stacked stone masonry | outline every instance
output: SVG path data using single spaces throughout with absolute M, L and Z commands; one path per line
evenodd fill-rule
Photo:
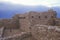
M 36 25 L 32 27 L 31 32 L 34 37 L 38 40 L 60 40 L 60 27 L 58 26 L 53 26 L 41 25 Z
M 60 40 L 60 18 L 57 18 L 57 15 L 56 11 L 50 10 L 43 12 L 35 12 L 33 11 L 27 12 L 23 14 L 17 14 L 10 19 L 0 19 L 0 40 Z M 24 34 L 21 34 L 22 33 Z

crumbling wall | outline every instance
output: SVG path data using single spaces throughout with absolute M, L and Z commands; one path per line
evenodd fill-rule
M 4 27 L 1 27 L 0 30 L 0 38 L 3 37 L 4 29 Z
M 60 40 L 60 27 L 58 26 L 53 26 L 41 25 L 37 25 L 33 26 L 31 31 L 33 36 L 38 40 Z
M 29 29 L 30 25 L 29 17 L 27 16 L 30 16 L 26 13 L 27 14 L 20 14 L 19 17 L 19 21 L 20 29 L 23 31 L 29 32 L 31 30 Z
M 60 26 L 60 18 L 56 18 L 56 26 Z
M 54 21 L 50 19 L 52 18 L 56 18 L 56 12 L 55 11 L 51 11 L 41 12 L 37 12 L 31 11 L 29 12 L 28 12 L 24 14 L 20 14 L 19 17 L 19 21 L 20 29 L 24 30 L 29 32 L 31 28 L 30 27 L 34 25 L 39 24 L 48 25 L 48 21 L 52 21 Z M 51 23 L 52 23 L 53 22 L 51 22 Z
M 31 36 L 32 35 L 28 32 L 21 32 L 20 34 L 16 34 L 14 35 L 1 38 L 0 39 L 3 40 L 24 40 L 25 39 L 30 40 L 29 36 L 30 38 Z
M 17 19 L 1 19 L 0 22 L 0 27 L 4 27 L 3 26 L 7 29 L 15 29 L 19 27 L 18 23 L 19 25 L 19 23 Z
M 49 11 L 51 10 L 44 12 L 36 12 L 32 11 L 28 13 L 30 15 L 28 16 L 31 23 L 31 25 L 41 24 L 46 25 L 47 25 L 49 20 L 52 21 L 51 18 L 56 18 L 56 12 L 54 11 Z

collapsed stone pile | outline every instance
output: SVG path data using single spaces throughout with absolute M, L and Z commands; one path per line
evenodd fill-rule
M 5 37 L 1 37 L 0 40 L 25 40 L 23 39 L 27 38 L 31 36 L 31 34 L 26 32 L 21 32 L 20 34 L 16 34 L 11 36 Z
M 31 31 L 33 36 L 38 40 L 60 40 L 60 27 L 56 26 L 52 26 L 40 25 L 34 25 L 36 26 L 32 27 L 32 31 Z

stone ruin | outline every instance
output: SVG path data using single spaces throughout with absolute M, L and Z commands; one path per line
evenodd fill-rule
M 53 26 L 41 25 L 34 25 L 31 30 L 32 35 L 38 40 L 60 40 L 60 27 L 58 26 Z
M 56 17 L 57 15 L 56 11 L 50 10 L 46 11 L 48 12 L 33 12 L 35 11 L 28 12 L 24 14 L 17 14 L 10 19 L 4 19 L 0 20 L 0 40 L 60 40 L 60 19 Z
M 5 32 L 7 33 L 4 32 L 5 30 L 3 26 L 1 29 L 0 27 L 0 40 L 32 40 L 34 39 L 31 34 L 30 32 L 22 32 L 18 33 L 16 32 L 16 35 L 14 32 L 13 35 L 10 35 L 11 34 L 13 33 L 8 33 L 8 31 Z M 16 29 L 14 30 L 16 31 Z M 5 34 L 5 35 L 4 36 L 4 34 Z M 33 39 L 31 39 L 31 38 L 32 38 Z M 9 34 L 9 35 L 8 35 L 8 34 Z

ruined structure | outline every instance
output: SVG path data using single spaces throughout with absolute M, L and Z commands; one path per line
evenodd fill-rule
M 56 25 L 56 21 L 55 21 L 57 14 L 56 16 L 56 11 L 50 10 L 46 11 L 48 12 L 33 12 L 35 11 L 28 12 L 24 14 L 19 14 L 18 16 L 20 28 L 21 29 L 25 31 L 30 32 L 28 31 L 32 28 L 30 27 L 37 24 L 50 25 Z M 17 15 L 16 14 L 16 16 L 17 16 Z
M 31 32 L 35 39 L 36 38 L 38 40 L 60 40 L 60 26 L 52 26 L 42 25 L 36 24 L 38 25 L 34 25 L 31 30 Z
M 0 22 L 0 27 L 2 31 L 0 34 L 0 39 L 4 40 L 59 40 L 60 36 L 59 32 L 60 34 L 60 19 L 56 17 L 58 16 L 57 15 L 56 11 L 50 10 L 43 12 L 35 12 L 33 11 L 27 12 L 23 14 L 17 14 L 10 19 L 1 19 Z M 41 27 L 41 25 L 42 25 L 42 26 Z M 39 28 L 41 29 L 38 29 Z M 51 35 L 51 33 L 52 33 L 52 34 Z M 52 36 L 53 36 L 53 37 L 52 38 Z M 29 38 L 28 39 L 28 37 L 29 37 Z M 50 37 L 51 37 L 51 38 L 50 39 Z M 55 38 L 56 38 L 57 39 L 55 39 Z

